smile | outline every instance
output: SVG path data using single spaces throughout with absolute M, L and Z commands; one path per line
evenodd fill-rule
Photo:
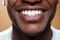
M 25 21 L 35 21 L 42 20 L 44 18 L 43 15 L 45 16 L 44 13 L 47 12 L 47 9 L 22 9 L 24 10 L 20 9 L 16 11 L 19 13 L 17 14 L 19 14 L 21 19 Z
M 16 10 L 23 15 L 29 16 L 33 16 L 40 15 L 48 10 Z

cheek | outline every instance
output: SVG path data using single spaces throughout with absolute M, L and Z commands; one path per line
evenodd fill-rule
M 17 1 L 15 0 L 8 0 L 8 5 L 11 6 Z
M 48 1 L 53 7 L 57 2 L 57 0 L 48 0 Z

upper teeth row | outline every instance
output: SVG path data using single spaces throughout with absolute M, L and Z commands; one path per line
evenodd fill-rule
M 29 11 L 31 10 L 25 11 L 27 10 L 20 12 L 25 15 L 39 15 L 43 12 L 40 10 L 35 10 Z

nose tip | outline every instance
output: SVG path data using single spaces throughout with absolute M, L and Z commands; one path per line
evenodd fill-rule
M 29 4 L 33 5 L 41 2 L 41 0 L 22 0 L 23 2 Z

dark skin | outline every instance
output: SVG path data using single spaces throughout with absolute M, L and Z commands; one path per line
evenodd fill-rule
M 56 10 L 56 8 L 58 0 L 8 0 L 8 4 L 7 7 L 8 13 L 12 21 L 13 28 L 12 39 L 13 40 L 51 40 L 52 38 L 52 34 L 53 36 L 52 32 L 50 28 L 51 24 L 51 22 L 55 14 Z M 22 15 L 20 11 L 23 10 L 21 11 L 26 10 L 31 10 L 29 11 L 38 10 L 42 10 L 43 11 L 41 15 L 33 16 Z

